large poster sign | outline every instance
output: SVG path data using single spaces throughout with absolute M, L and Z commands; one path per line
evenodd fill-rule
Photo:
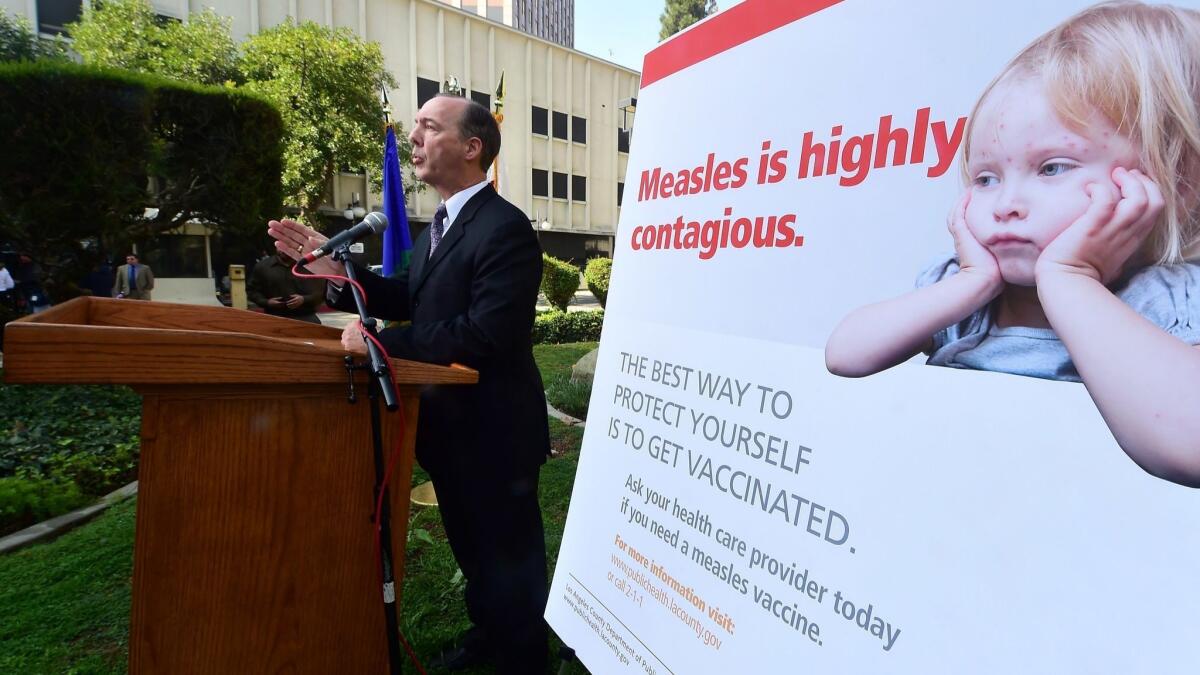
M 1200 70 L 1200 23 L 1189 10 L 1121 4 L 1088 11 L 1086 2 L 1018 0 L 1007 3 L 748 0 L 666 42 L 647 57 L 602 343 L 578 475 L 546 616 L 555 630 L 596 673 L 793 672 L 1191 673 L 1200 627 L 1200 492 L 1200 393 L 1200 271 L 1182 262 L 1195 245 L 1200 158 L 1196 84 Z

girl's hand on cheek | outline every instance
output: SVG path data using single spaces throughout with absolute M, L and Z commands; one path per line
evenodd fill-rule
M 998 264 L 993 254 L 982 245 L 970 230 L 966 222 L 966 211 L 971 198 L 971 191 L 968 190 L 948 215 L 947 223 L 948 229 L 953 238 L 961 273 L 977 277 L 998 292 L 1003 285 L 1003 281 Z
M 1048 275 L 1067 273 L 1084 275 L 1107 285 L 1119 276 L 1128 260 L 1137 252 L 1151 231 L 1164 205 L 1164 200 L 1156 184 L 1140 171 L 1117 168 L 1111 173 L 1115 187 L 1097 183 L 1085 186 L 1091 201 L 1088 209 L 1042 251 L 1036 266 L 1035 277 L 1040 281 Z

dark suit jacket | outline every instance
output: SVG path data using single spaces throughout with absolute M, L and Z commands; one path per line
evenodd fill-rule
M 426 386 L 421 393 L 416 447 L 418 459 L 427 469 L 460 472 L 476 471 L 502 479 L 534 472 L 550 452 L 543 383 L 533 358 L 531 335 L 543 265 L 540 247 L 524 213 L 487 186 L 468 200 L 430 259 L 428 229 L 416 239 L 407 277 L 387 279 L 358 267 L 359 278 L 367 296 L 370 315 L 389 320 L 411 320 L 411 325 L 382 330 L 380 340 L 391 356 L 446 365 L 457 362 L 480 371 L 477 385 Z M 334 306 L 354 312 L 351 293 L 343 292 Z

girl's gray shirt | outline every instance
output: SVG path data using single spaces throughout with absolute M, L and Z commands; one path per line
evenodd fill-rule
M 999 372 L 1064 381 L 1081 382 L 1080 377 L 1064 345 L 1051 328 L 996 327 L 993 317 L 993 308 L 990 304 L 962 321 L 938 331 L 933 337 L 933 346 L 927 364 Z M 1110 286 L 1115 295 L 1141 315 L 1170 334 L 1190 345 L 1200 344 L 1200 265 L 1185 263 L 1143 268 Z M 918 276 L 916 287 L 927 286 L 957 273 L 960 269 L 956 258 L 951 255 L 941 257 Z M 1116 354 L 1113 358 L 1136 358 L 1136 355 Z

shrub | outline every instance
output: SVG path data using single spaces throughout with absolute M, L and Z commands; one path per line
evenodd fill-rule
M 125 484 L 136 477 L 139 454 L 140 397 L 127 387 L 88 386 L 0 385 L 0 519 L 0 535 L 19 529 L 38 519 L 58 515 Z
M 43 520 L 69 511 L 83 505 L 89 501 L 75 484 L 63 479 L 51 479 L 35 476 L 16 476 L 0 478 L 0 525 L 0 533 L 18 530 Z
M 596 257 L 589 260 L 585 267 L 584 278 L 589 291 L 595 296 L 602 308 L 606 307 L 606 302 L 612 270 L 612 259 L 605 257 Z
M 535 319 L 532 341 L 536 344 L 556 344 L 578 342 L 599 341 L 603 322 L 604 310 L 568 312 L 554 310 L 539 314 Z
M 592 389 L 592 381 L 588 379 L 574 381 L 567 377 L 558 377 L 547 383 L 546 393 L 548 402 L 556 409 L 578 419 L 586 420 L 588 407 Z
M 541 290 L 551 305 L 561 311 L 565 312 L 569 302 L 578 289 L 580 272 L 577 267 L 567 262 L 559 260 L 543 253 L 544 270 L 541 285 Z
M 202 87 L 148 76 L 48 61 L 30 63 L 0 64 L 0 125 L 6 140 L 0 161 L 0 233 L 17 250 L 26 250 L 43 268 L 48 296 L 60 302 L 77 293 L 73 281 L 85 277 L 106 250 L 121 249 L 131 240 L 144 240 L 195 218 L 232 233 L 261 235 L 262 222 L 280 213 L 283 121 L 271 104 L 256 96 L 223 87 Z M 147 218 L 146 206 L 158 206 L 157 215 Z

